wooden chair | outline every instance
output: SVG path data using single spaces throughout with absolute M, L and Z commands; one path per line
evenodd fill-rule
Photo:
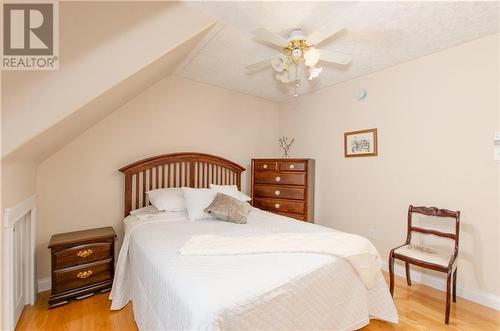
M 454 211 L 432 207 L 415 207 L 410 205 L 408 210 L 407 227 L 407 235 L 405 244 L 392 249 L 389 256 L 390 290 L 392 296 L 394 292 L 394 261 L 396 258 L 405 262 L 407 284 L 411 287 L 410 270 L 410 264 L 446 273 L 447 274 L 446 297 L 446 306 L 445 323 L 449 324 L 451 283 L 453 282 L 453 302 L 456 302 L 456 291 L 457 269 L 456 259 L 458 254 L 459 240 L 459 225 L 460 211 Z M 455 233 L 448 233 L 426 228 L 414 226 L 412 220 L 413 213 L 445 218 L 453 218 L 455 223 Z M 412 244 L 412 232 L 417 232 L 426 235 L 433 235 L 454 240 L 454 251 L 446 250 L 429 246 L 417 246 Z

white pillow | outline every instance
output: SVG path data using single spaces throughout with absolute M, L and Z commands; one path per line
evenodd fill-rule
M 192 222 L 193 221 L 204 219 L 216 218 L 203 210 L 213 202 L 217 193 L 216 191 L 210 189 L 200 188 L 190 188 L 184 187 L 183 190 L 189 218 Z
M 238 190 L 237 186 L 235 185 L 222 185 L 210 184 L 210 189 L 214 190 L 217 192 L 228 195 L 239 200 L 243 202 L 246 202 L 251 201 L 251 198 L 245 194 Z
M 183 192 L 181 188 L 163 188 L 161 189 L 157 189 L 146 192 L 148 196 L 150 202 L 157 210 L 162 211 L 182 211 L 186 210 L 186 205 Z
M 151 214 L 156 214 L 159 212 L 157 208 L 152 205 L 149 205 L 144 207 L 130 211 L 130 215 Z

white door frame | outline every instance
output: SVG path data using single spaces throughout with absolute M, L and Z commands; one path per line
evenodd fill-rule
M 2 330 L 14 330 L 16 322 L 14 314 L 14 277 L 13 273 L 14 269 L 14 228 L 17 222 L 24 220 L 26 215 L 29 215 L 29 223 L 27 227 L 29 242 L 25 243 L 27 251 L 29 252 L 29 263 L 26 263 L 26 270 L 24 279 L 25 299 L 25 304 L 34 305 L 36 297 L 36 279 L 35 275 L 36 271 L 36 194 L 21 202 L 11 208 L 5 208 L 2 220 L 2 265 L 1 269 L 2 275 Z

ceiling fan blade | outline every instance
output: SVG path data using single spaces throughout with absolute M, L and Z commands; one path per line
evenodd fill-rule
M 262 28 L 259 28 L 253 31 L 253 32 L 257 37 L 262 39 L 270 43 L 284 48 L 289 46 L 289 41 L 282 37 L 266 29 Z
M 268 67 L 271 67 L 271 61 L 273 57 L 266 59 L 246 66 L 246 69 L 251 72 L 253 72 L 261 70 Z
M 331 51 L 321 50 L 320 51 L 320 61 L 330 62 L 333 63 L 342 65 L 346 65 L 350 63 L 352 59 L 352 56 L 341 53 Z
M 306 39 L 307 44 L 311 45 L 309 46 L 315 45 L 315 46 L 339 33 L 345 30 L 345 28 L 339 28 L 339 27 L 332 24 L 327 24 L 310 34 Z

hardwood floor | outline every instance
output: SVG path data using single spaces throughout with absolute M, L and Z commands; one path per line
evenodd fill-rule
M 77 301 L 73 301 L 69 304 L 48 310 L 48 303 L 49 291 L 40 293 L 34 306 L 26 306 L 17 325 L 16 330 L 33 330 L 56 331 L 62 330 L 73 331 L 92 331 L 96 330 L 103 331 L 107 330 L 120 331 L 133 331 L 138 330 L 134 320 L 131 303 L 119 311 L 110 311 L 109 292 L 93 296 L 83 300 Z
M 457 297 L 457 303 L 452 305 L 449 326 L 444 325 L 444 312 L 445 306 L 444 293 L 417 283 L 408 288 L 404 279 L 396 277 L 395 302 L 399 313 L 400 323 L 396 325 L 374 320 L 361 331 L 387 330 L 412 331 L 437 330 L 500 331 L 500 312 L 485 307 Z M 108 298 L 109 293 L 98 295 L 57 308 L 48 310 L 47 300 L 49 292 L 40 293 L 36 305 L 26 307 L 15 330 L 38 330 L 55 331 L 60 330 L 77 331 L 81 330 L 87 331 L 98 330 L 131 331 L 138 330 L 133 317 L 131 304 L 119 311 L 109 311 L 110 302 Z

